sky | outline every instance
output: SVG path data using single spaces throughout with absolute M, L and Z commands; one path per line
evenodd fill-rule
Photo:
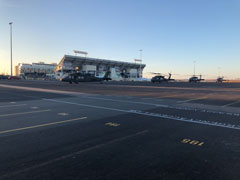
M 194 61 L 196 61 L 196 74 L 202 74 L 207 78 L 213 78 L 222 75 L 230 79 L 240 78 L 240 0 L 0 0 L 0 73 L 10 73 L 10 31 L 9 22 L 13 22 L 13 61 L 14 65 L 21 63 L 28 63 L 42 61 L 46 63 L 56 62 L 57 64 L 65 54 L 74 55 L 73 50 L 87 51 L 89 57 L 99 58 L 132 62 L 136 59 L 140 59 L 140 49 L 142 49 L 142 55 L 143 63 L 147 65 L 144 71 L 144 76 L 149 77 L 152 72 L 171 73 L 176 74 L 174 78 L 183 78 L 193 74 Z

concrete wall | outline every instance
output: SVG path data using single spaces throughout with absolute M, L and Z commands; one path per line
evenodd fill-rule
M 94 72 L 95 76 L 96 74 L 96 65 L 83 65 L 82 67 L 82 71 L 85 71 L 86 73 L 90 73 Z

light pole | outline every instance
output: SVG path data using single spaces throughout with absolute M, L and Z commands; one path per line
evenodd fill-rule
M 140 59 L 134 59 L 136 65 L 136 62 L 140 62 L 140 67 L 139 74 L 139 78 L 141 78 L 141 66 L 142 60 Z
M 140 50 L 140 61 L 141 59 L 140 68 L 140 75 L 139 73 L 141 79 L 142 77 L 141 65 L 142 63 L 142 51 L 144 50 L 140 49 L 139 52 Z
M 12 26 L 13 22 L 11 22 L 9 23 L 10 27 L 10 49 L 11 63 L 11 78 L 12 76 Z
M 221 67 L 218 67 L 218 74 L 220 78 L 221 75 Z
M 195 75 L 195 65 L 196 61 L 192 61 L 194 62 L 194 77 Z

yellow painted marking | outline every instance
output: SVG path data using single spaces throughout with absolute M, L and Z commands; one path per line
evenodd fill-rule
M 197 145 L 200 146 L 201 146 L 205 143 L 203 142 L 202 142 Z
M 0 117 L 4 117 L 11 116 L 20 115 L 29 114 L 38 113 L 52 111 L 49 109 L 45 110 L 34 111 L 26 112 L 17 113 L 9 114 L 4 114 L 0 115 Z
M 199 141 L 193 140 L 190 142 L 188 143 L 194 145 L 195 145 L 199 143 Z
M 183 138 L 182 143 L 187 143 L 191 141 L 190 139 L 184 139 Z
M 110 123 L 105 123 L 105 125 L 115 127 L 120 126 L 120 124 L 116 123 L 108 122 Z
M 55 122 L 44 124 L 37 125 L 33 126 L 26 127 L 14 129 L 2 131 L 0 131 L 0 134 L 4 134 L 12 132 L 20 131 L 30 129 L 38 128 L 48 126 L 59 124 L 60 124 L 76 121 L 85 119 L 88 117 L 82 117 L 80 118 L 72 119 L 68 120 Z
M 200 142 L 196 140 L 187 139 L 183 139 L 181 142 L 185 144 L 189 144 L 194 145 L 201 146 L 205 143 L 204 142 Z

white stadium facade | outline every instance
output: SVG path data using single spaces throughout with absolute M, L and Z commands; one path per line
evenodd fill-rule
M 96 76 L 104 76 L 107 71 L 110 71 L 112 80 L 121 81 L 121 80 L 125 80 L 136 81 L 142 78 L 142 72 L 146 65 L 145 64 L 133 63 L 118 61 L 111 60 L 101 59 L 86 57 L 79 56 L 65 55 L 55 69 L 56 77 L 58 79 L 60 79 L 66 76 L 70 73 L 77 71 L 85 73 L 92 74 Z
M 54 71 L 57 65 L 56 63 L 47 64 L 43 62 L 39 62 L 37 63 L 31 63 L 33 64 L 25 63 L 20 63 L 16 66 L 15 67 L 15 76 L 22 77 L 20 78 L 27 79 L 53 79 L 55 76 L 55 71 Z

